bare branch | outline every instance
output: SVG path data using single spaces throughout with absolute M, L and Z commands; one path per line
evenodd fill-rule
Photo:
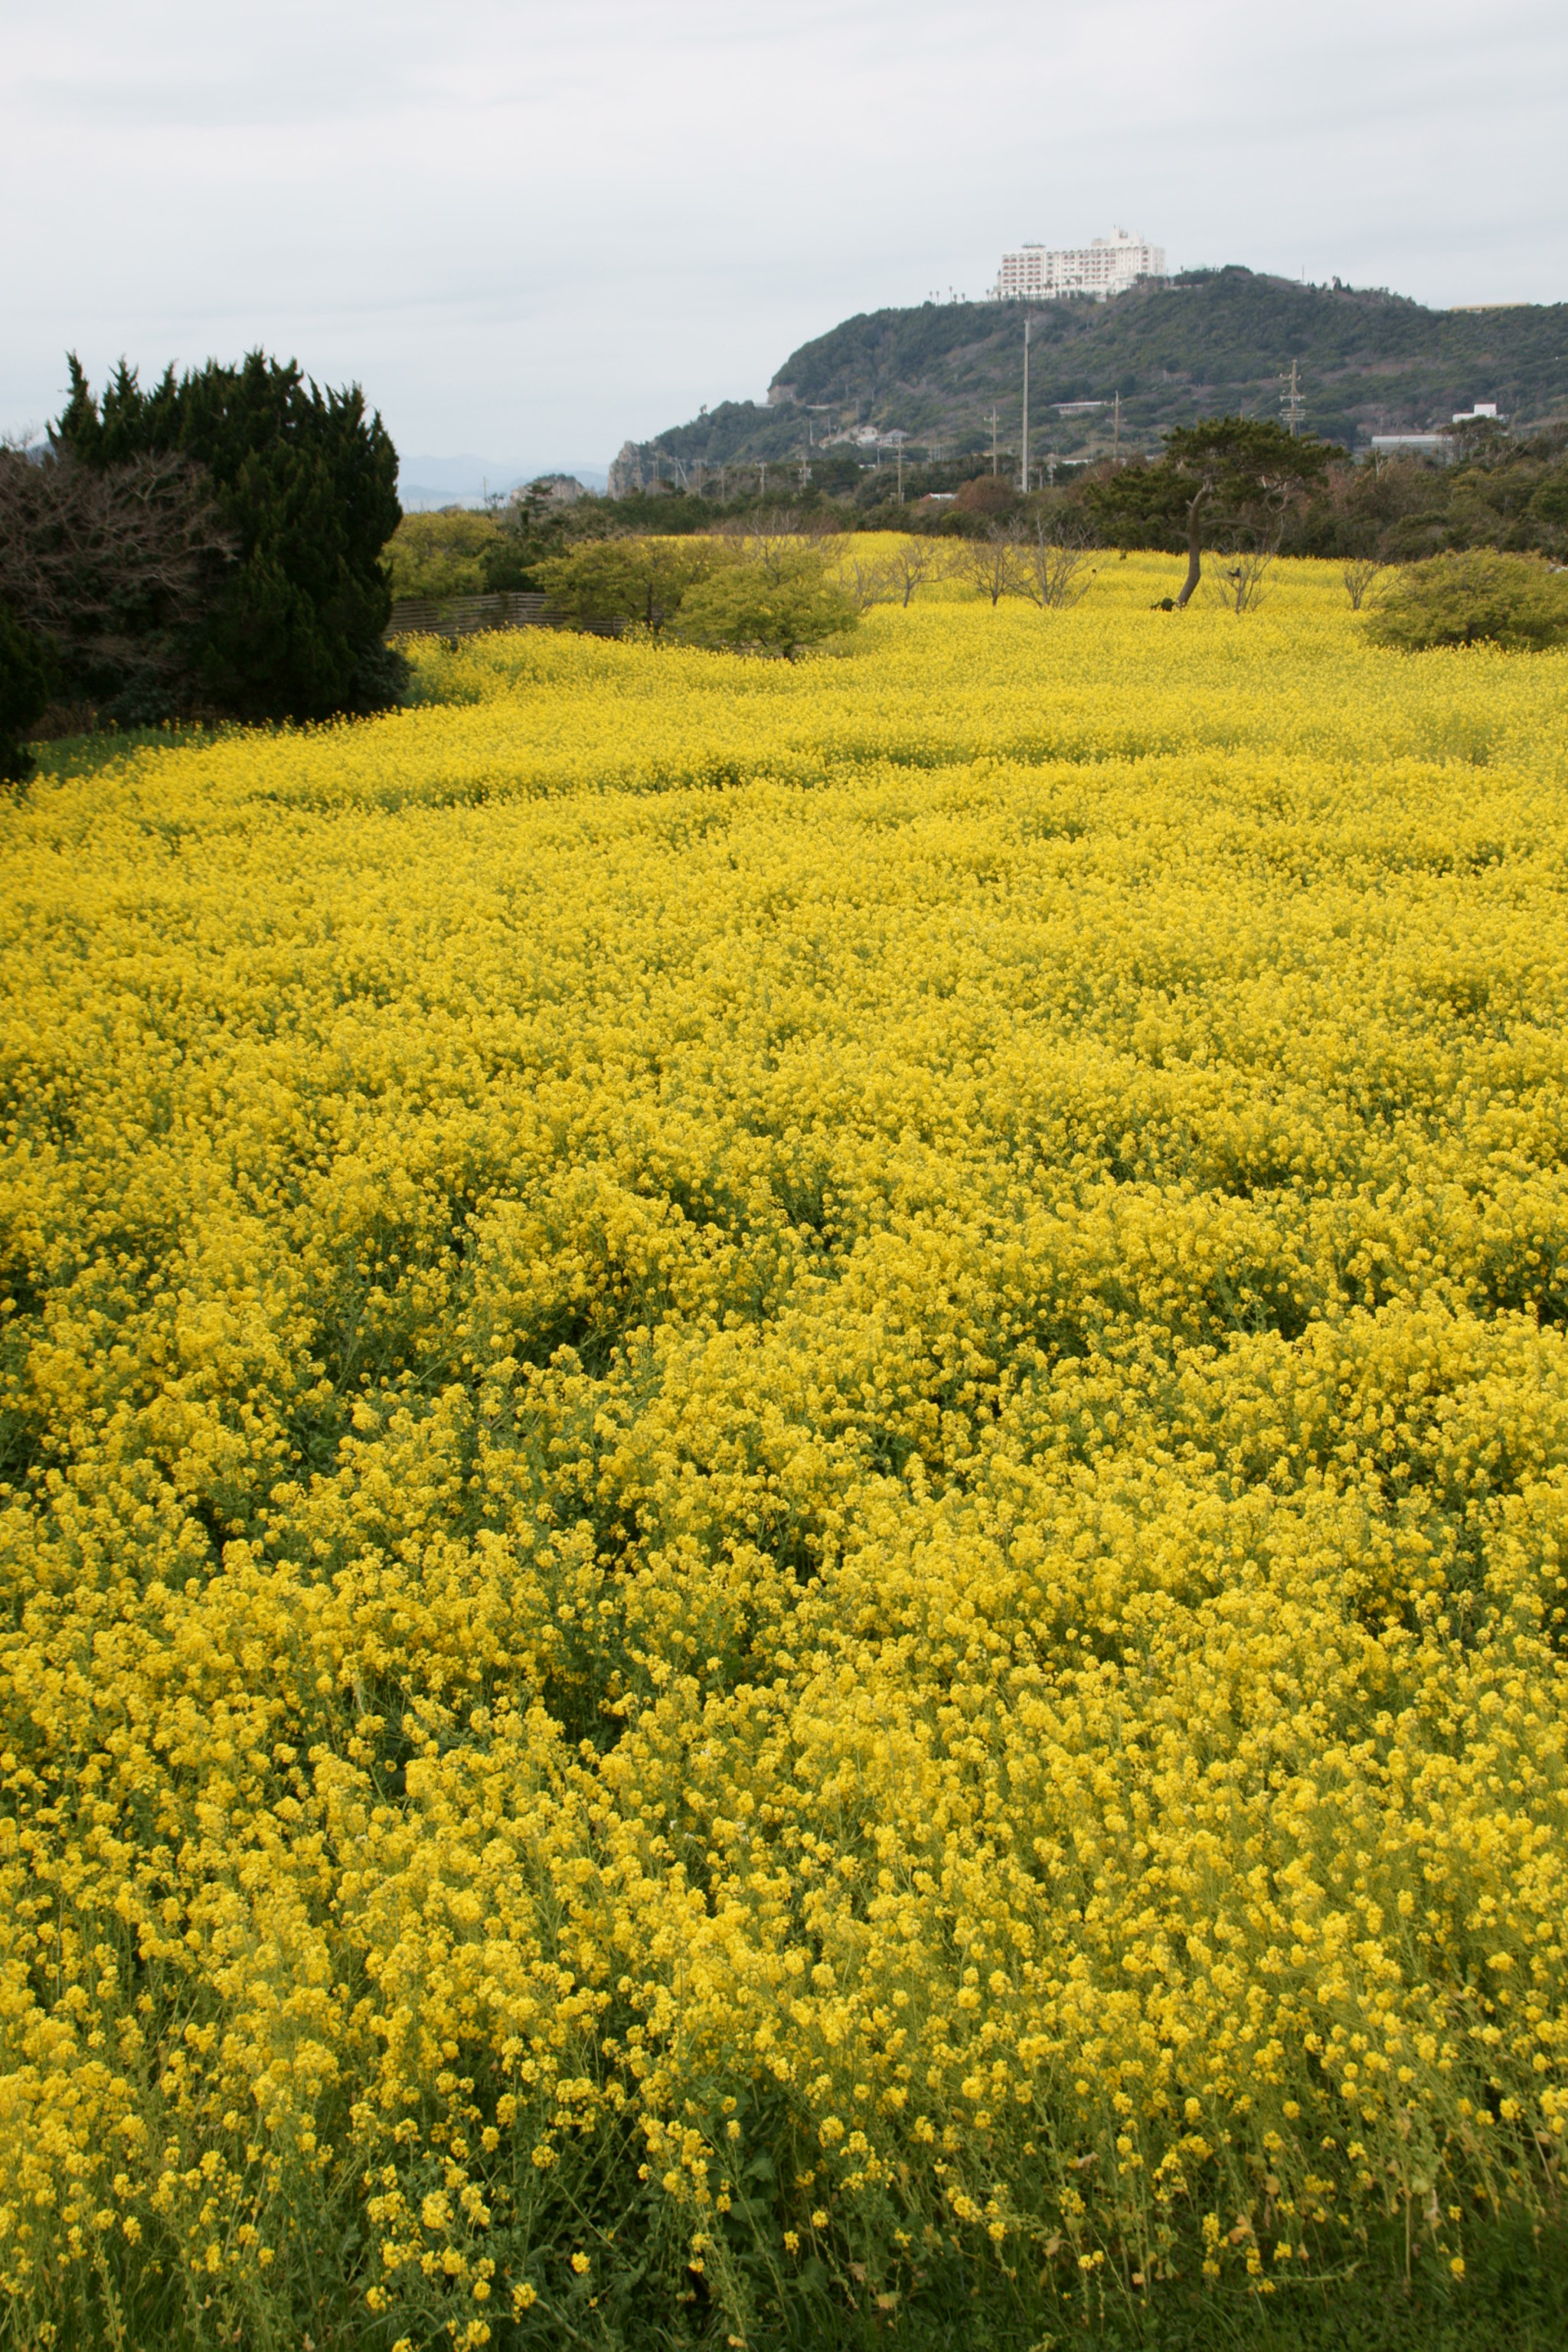
M 100 471 L 63 452 L 35 453 L 0 448 L 0 598 L 26 629 L 55 640 L 69 670 L 103 680 L 115 670 L 131 667 L 144 676 L 169 674 L 178 667 L 177 635 L 194 619 L 221 569 L 237 552 L 236 540 L 221 520 L 205 471 L 178 453 L 145 455 Z
M 1264 579 L 1272 563 L 1275 551 L 1272 545 L 1232 554 L 1211 591 L 1217 601 L 1239 615 L 1253 608 L 1262 598 Z
M 1376 579 L 1385 568 L 1381 559 L 1374 557 L 1352 559 L 1343 568 L 1342 577 L 1352 613 L 1361 610 Z
M 1012 524 L 992 523 L 981 536 L 963 541 L 955 566 L 995 608 L 1003 596 L 1026 593 L 1029 575 L 1019 530 Z
M 1059 518 L 1053 523 L 1040 519 L 1023 547 L 1026 575 L 1023 590 L 1045 609 L 1064 609 L 1077 603 L 1089 587 L 1088 550 L 1070 522 Z
M 839 577 L 857 611 L 862 614 L 876 604 L 897 601 L 899 590 L 893 566 L 886 558 L 866 557 L 852 548 L 839 562 Z
M 947 550 L 929 538 L 910 536 L 901 540 L 889 561 L 890 570 L 903 606 L 907 608 L 920 587 L 928 580 L 943 576 Z

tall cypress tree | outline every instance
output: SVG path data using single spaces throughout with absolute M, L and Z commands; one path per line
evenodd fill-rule
M 102 468 L 150 451 L 180 451 L 207 470 L 239 550 L 195 636 L 193 686 L 197 695 L 245 718 L 315 719 L 338 710 L 374 708 L 394 698 L 395 665 L 380 642 L 391 606 L 380 557 L 399 520 L 396 452 L 378 414 L 368 415 L 360 387 L 322 391 L 291 362 L 281 365 L 257 350 L 237 368 L 211 362 L 177 379 L 171 367 L 149 392 L 122 361 L 98 402 L 74 353 L 69 356 L 71 395 L 52 433 L 56 445 Z

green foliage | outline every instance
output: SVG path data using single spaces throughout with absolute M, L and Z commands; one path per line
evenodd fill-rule
M 98 403 L 74 354 L 70 356 L 71 396 L 53 432 L 56 444 L 101 469 L 152 453 L 182 452 L 211 475 L 222 513 L 238 542 L 238 555 L 196 634 L 191 685 L 196 697 L 243 718 L 320 719 L 340 709 L 372 708 L 386 684 L 379 644 L 391 607 L 381 552 L 398 523 L 395 451 L 378 415 L 368 417 L 359 387 L 322 392 L 292 363 L 279 364 L 257 351 L 236 368 L 212 362 L 176 380 L 172 366 L 150 393 L 123 362 Z
M 709 532 L 713 529 L 714 505 L 708 499 L 666 487 L 630 490 L 613 502 L 605 501 L 595 527 L 601 534 L 605 529 L 665 537 Z
M 1335 559 L 1375 557 L 1385 562 L 1414 562 L 1440 552 L 1489 545 L 1512 553 L 1535 551 L 1559 562 L 1568 556 L 1568 435 L 1561 428 L 1520 438 L 1496 438 L 1469 451 L 1462 461 L 1449 466 L 1414 457 L 1335 467 L 1322 489 L 1289 523 L 1281 551 Z
M 1085 485 L 1082 503 L 1099 533 L 1114 543 L 1174 550 L 1185 542 L 1194 500 L 1202 498 L 1205 536 L 1278 541 L 1287 511 L 1324 483 L 1333 451 L 1310 435 L 1293 438 L 1277 421 L 1233 415 L 1205 420 L 1168 434 L 1164 456 L 1157 465 L 1141 461 L 1110 470 Z
M 1526 510 L 1531 520 L 1555 536 L 1560 545 L 1568 547 L 1568 460 L 1544 474 L 1532 489 Z
M 828 575 L 825 558 L 813 547 L 769 547 L 764 544 L 751 559 L 717 567 L 684 598 L 672 631 L 688 644 L 759 652 L 792 658 L 802 650 L 851 632 L 859 620 L 850 595 Z
M 1294 436 L 1276 421 L 1230 415 L 1202 419 L 1191 427 L 1175 427 L 1166 435 L 1163 463 L 1188 481 L 1210 483 L 1217 496 L 1237 499 L 1273 494 L 1282 487 L 1297 488 L 1322 480 L 1332 451 L 1312 435 Z
M 693 645 L 757 651 L 787 656 L 853 629 L 858 620 L 852 599 L 832 578 L 822 549 L 773 524 L 742 539 L 629 535 L 589 541 L 535 567 L 554 614 L 579 625 L 614 625 Z
M 1126 548 L 1156 549 L 1173 552 L 1185 543 L 1186 514 L 1193 492 L 1174 467 L 1138 458 L 1084 483 L 1079 495 L 1095 531 L 1108 543 Z
M 228 730 L 216 730 L 195 723 L 120 729 L 100 726 L 90 731 L 50 736 L 29 746 L 34 757 L 36 776 L 49 782 L 64 782 L 100 774 L 139 751 L 205 747 L 222 740 Z
M 448 509 L 432 512 L 405 515 L 387 548 L 384 560 L 389 587 L 395 602 L 413 598 L 442 598 L 531 588 L 538 584 L 534 570 L 541 558 L 562 546 L 563 518 L 541 516 L 528 501 L 484 509 Z
M 1378 643 L 1405 651 L 1489 642 L 1511 650 L 1538 651 L 1568 643 L 1568 573 L 1554 572 L 1539 558 L 1474 550 L 1464 553 L 1440 555 L 1407 569 L 1367 620 L 1368 632 Z
M 611 624 L 640 628 L 658 637 L 690 593 L 725 561 L 730 552 L 710 540 L 668 539 L 637 535 L 591 541 L 536 566 L 536 575 L 557 615 L 579 625 Z
M 502 535 L 496 517 L 487 511 L 455 509 L 430 513 L 405 514 L 386 548 L 385 560 L 388 583 L 394 600 L 416 597 L 437 597 L 484 593 L 490 586 L 485 560 Z
M 23 739 L 42 714 L 49 700 L 50 669 L 47 647 L 17 623 L 5 606 L 0 604 L 0 784 L 24 782 L 33 772 L 36 762 L 24 747 Z

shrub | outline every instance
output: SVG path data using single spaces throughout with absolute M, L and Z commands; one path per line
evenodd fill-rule
M 791 658 L 804 649 L 855 629 L 859 616 L 850 592 L 828 575 L 826 557 L 816 549 L 786 547 L 752 553 L 750 559 L 720 566 L 684 598 L 671 632 L 688 644 L 753 651 Z
M 1480 551 L 1437 556 L 1406 569 L 1366 624 L 1374 641 L 1406 652 L 1490 641 L 1508 649 L 1538 651 L 1568 642 L 1568 575 L 1556 572 L 1539 558 Z
M 1016 511 L 1021 503 L 1020 494 L 1009 477 L 980 475 L 963 484 L 952 500 L 952 510 L 955 514 L 989 520 L 1007 518 Z

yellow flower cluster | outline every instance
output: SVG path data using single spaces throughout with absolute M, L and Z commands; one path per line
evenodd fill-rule
M 1446 2270 L 1497 2212 L 1542 2198 L 1568 2134 L 1567 1318 L 1568 657 L 1374 652 L 1326 568 L 1282 566 L 1260 612 L 1152 612 L 1170 565 L 1110 556 L 1077 610 L 989 607 L 956 586 L 868 618 L 849 657 L 789 666 L 532 633 L 420 654 L 421 708 L 376 722 L 142 754 L 5 813 L 0 1560 L 0 2271 L 11 2341 L 148 2317 L 273 2342 L 337 2298 L 399 2344 L 572 2326 L 653 2296 L 717 2313 L 738 2338 L 806 2273 L 883 2311 L 956 2264 L 972 2284 L 1333 2270 L 1371 2219 L 1400 2213 Z

